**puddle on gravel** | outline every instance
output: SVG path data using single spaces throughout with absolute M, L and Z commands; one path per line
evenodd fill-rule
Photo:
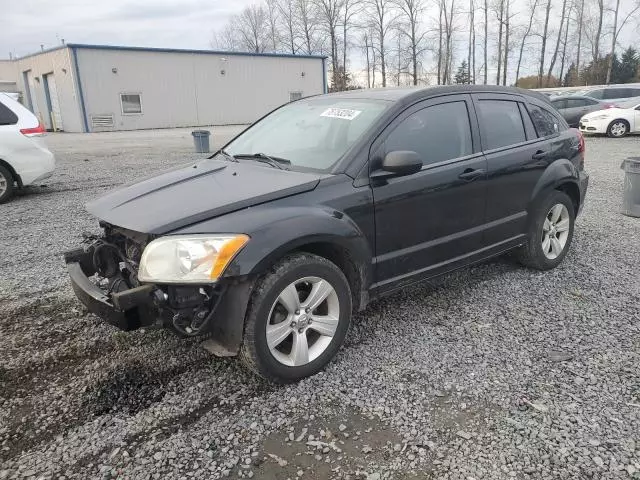
M 274 433 L 267 437 L 262 444 L 260 455 L 254 459 L 253 464 L 239 467 L 240 470 L 252 470 L 256 479 L 277 480 L 291 478 L 334 479 L 342 478 L 365 479 L 368 474 L 379 472 L 379 465 L 390 465 L 401 453 L 396 450 L 402 443 L 402 438 L 390 428 L 375 418 L 371 419 L 351 409 L 342 415 L 326 416 L 296 424 L 293 429 Z M 421 472 L 415 473 L 398 470 L 394 472 L 391 478 L 403 480 L 423 479 L 427 480 L 432 478 L 428 468 L 423 468 Z M 313 440 L 309 441 L 309 435 L 313 435 Z M 293 433 L 293 440 L 288 436 Z

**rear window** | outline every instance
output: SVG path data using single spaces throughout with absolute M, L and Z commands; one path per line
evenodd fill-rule
M 2 103 L 0 101 L 0 125 L 12 125 L 17 124 L 18 118 L 16 114 Z
M 516 144 L 526 141 L 525 131 L 521 115 L 517 103 L 513 101 L 497 100 L 480 100 L 478 109 L 484 135 L 486 149 L 493 149 Z
M 599 89 L 595 90 L 592 90 L 585 93 L 585 96 L 589 96 L 589 97 L 597 99 L 603 99 L 604 97 L 604 89 Z

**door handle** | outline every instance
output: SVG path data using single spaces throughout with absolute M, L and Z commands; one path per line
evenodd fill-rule
M 544 158 L 547 156 L 548 152 L 540 150 L 537 151 L 537 152 L 532 155 L 532 159 L 535 160 L 539 160 Z
M 468 168 L 463 171 L 458 177 L 459 179 L 464 180 L 470 181 L 483 176 L 487 173 L 484 169 L 474 169 Z

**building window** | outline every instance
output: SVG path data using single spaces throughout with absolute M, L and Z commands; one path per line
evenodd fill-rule
M 293 91 L 295 92 L 290 92 L 290 102 L 291 102 L 302 99 L 303 92 L 299 91 Z
M 124 115 L 133 114 L 142 114 L 141 98 L 141 94 L 124 93 L 119 95 L 120 97 L 122 112 Z

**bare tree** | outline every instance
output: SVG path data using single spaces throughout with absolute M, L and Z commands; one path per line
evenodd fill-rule
M 580 0 L 580 5 L 578 15 L 577 49 L 576 62 L 576 71 L 579 78 L 580 66 L 581 47 L 583 32 L 584 7 L 585 0 Z
M 443 26 L 444 4 L 444 0 L 438 0 L 439 13 L 438 30 L 438 42 L 437 65 L 437 84 L 439 85 L 443 83 L 441 76 L 442 76 L 443 64 L 443 34 L 444 30 Z
M 592 45 L 592 57 L 594 61 L 598 60 L 599 56 L 600 48 L 600 39 L 602 31 L 603 20 L 604 16 L 604 0 L 597 0 L 598 10 L 597 24 L 597 28 Z
M 407 27 L 407 30 L 398 30 L 407 37 L 411 54 L 411 59 L 412 77 L 413 85 L 418 85 L 418 71 L 419 59 L 424 51 L 423 44 L 426 32 L 421 32 L 421 21 L 420 20 L 424 13 L 425 7 L 424 0 L 396 0 L 396 4 L 400 12 L 400 17 Z
M 616 44 L 619 34 L 627 22 L 640 8 L 640 1 L 636 1 L 635 7 L 631 9 L 622 21 L 618 29 L 618 20 L 620 4 L 620 0 L 616 0 L 616 5 L 614 11 L 614 21 L 612 31 L 612 43 L 607 67 L 606 84 L 610 83 Z
M 507 85 L 507 73 L 508 61 L 510 50 L 510 6 L 511 0 L 505 0 L 505 33 L 504 50 L 503 73 L 503 79 L 502 81 L 503 85 Z
M 337 36 L 338 25 L 341 17 L 341 12 L 344 4 L 342 0 L 313 0 L 318 12 L 318 17 L 326 34 L 329 36 L 332 71 L 332 85 L 334 89 L 342 90 L 342 86 L 340 62 L 340 58 L 338 53 Z
M 344 0 L 342 24 L 342 31 L 343 39 L 342 37 L 343 58 L 344 78 L 345 82 L 344 87 L 346 88 L 348 52 L 349 48 L 348 33 L 349 29 L 354 26 L 355 20 L 362 11 L 362 0 Z
M 483 82 L 486 86 L 488 78 L 488 0 L 484 0 L 484 75 Z
M 228 51 L 239 51 L 243 50 L 235 28 L 231 22 L 218 32 L 214 32 L 213 37 L 210 43 L 212 48 Z
M 389 0 L 368 0 L 369 12 L 372 19 L 371 23 L 376 35 L 377 42 L 375 47 L 379 56 L 380 65 L 382 80 L 382 86 L 386 87 L 387 83 L 386 66 L 386 50 L 385 41 L 390 30 L 394 25 L 395 18 L 392 17 L 393 12 L 392 5 Z
M 530 36 L 534 19 L 535 17 L 535 12 L 538 6 L 540 0 L 534 0 L 530 3 L 529 16 L 529 22 L 527 28 L 523 34 L 521 41 L 517 66 L 516 71 L 515 80 L 516 85 L 519 77 L 523 54 L 527 38 Z
M 545 53 L 546 49 L 546 45 L 548 38 L 548 30 L 550 13 L 552 0 L 547 0 L 545 11 L 545 18 L 543 32 L 542 37 L 542 41 L 540 57 L 540 64 L 539 69 L 537 86 L 540 87 L 542 86 L 542 81 L 544 73 Z
M 505 4 L 504 0 L 500 0 L 495 4 L 497 18 L 499 27 L 498 34 L 498 42 L 497 65 L 497 69 L 496 84 L 500 85 L 501 74 L 502 60 L 502 46 L 504 18 L 504 8 Z
M 568 41 L 568 34 L 570 21 L 571 17 L 571 13 L 574 5 L 572 1 L 569 7 L 569 10 L 566 18 L 563 44 L 561 58 L 561 66 L 559 76 L 560 83 L 563 85 L 563 81 L 564 71 L 566 59 L 566 53 Z
M 442 0 L 444 17 L 445 22 L 444 27 L 444 32 L 445 40 L 444 44 L 445 50 L 444 60 L 443 83 L 451 83 L 451 76 L 453 57 L 453 51 L 452 47 L 454 30 L 455 29 L 454 18 L 456 13 L 455 4 L 455 0 L 451 0 L 450 6 L 446 2 L 446 0 Z
M 550 80 L 558 55 L 559 48 L 562 37 L 563 26 L 565 19 L 567 0 L 563 0 L 562 7 L 562 11 L 560 19 L 560 24 L 556 41 L 554 52 L 552 56 L 547 75 L 547 86 L 551 85 L 550 84 Z
M 470 0 L 469 7 L 469 29 L 468 52 L 468 57 L 467 62 L 469 83 L 474 84 L 475 82 L 475 36 L 474 13 L 474 0 Z
M 287 47 L 291 54 L 296 54 L 298 50 L 296 43 L 296 10 L 294 0 L 276 0 L 276 4 L 278 9 L 280 21 L 287 33 L 287 37 L 286 41 Z
M 304 46 L 305 53 L 309 55 L 319 52 L 318 41 L 316 38 L 317 23 L 310 0 L 296 0 L 296 13 L 297 21 Z
M 279 23 L 278 12 L 278 8 L 276 0 L 266 0 L 266 7 L 267 17 L 269 32 L 269 38 L 270 48 L 272 52 L 278 52 L 280 40 L 279 39 L 280 35 L 278 21 Z

